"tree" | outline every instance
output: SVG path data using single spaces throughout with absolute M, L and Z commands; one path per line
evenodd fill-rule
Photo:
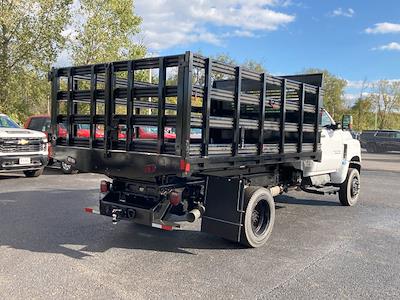
M 134 14 L 133 0 L 80 0 L 80 6 L 77 12 L 80 21 L 74 24 L 75 28 L 75 32 L 72 36 L 70 47 L 72 51 L 72 58 L 75 65 L 109 62 L 128 58 L 131 59 L 143 57 L 146 53 L 146 48 L 142 45 L 138 45 L 133 41 L 133 37 L 139 33 L 139 26 L 142 20 Z
M 73 0 L 33 0 L 28 2 L 20 0 L 0 0 L 0 110 L 21 120 L 34 110 L 36 106 L 41 106 L 48 101 L 49 92 L 46 77 L 47 72 L 56 59 L 60 49 L 64 46 L 65 42 L 62 32 L 69 19 L 69 7 Z
M 371 111 L 372 105 L 371 96 L 364 98 L 361 97 L 356 100 L 355 104 L 351 107 L 351 112 L 354 118 L 354 122 L 355 128 L 356 130 L 361 131 L 370 128 L 372 125 L 373 115 Z
M 241 66 L 253 71 L 260 73 L 264 72 L 268 72 L 267 71 L 263 65 L 263 64 L 254 60 L 249 59 L 244 62 L 245 63 L 240 64 Z M 220 62 L 232 65 L 239 65 L 236 60 L 232 58 L 229 54 L 225 53 L 221 53 L 214 56 L 212 58 Z
M 262 63 L 258 62 L 254 60 L 247 60 L 241 65 L 244 67 L 250 70 L 260 73 L 268 73 L 268 72 Z
M 331 114 L 333 118 L 340 117 L 340 115 L 344 109 L 344 90 L 347 84 L 346 80 L 340 78 L 332 74 L 327 70 L 323 70 L 314 68 L 310 68 L 304 72 L 308 74 L 317 73 L 323 73 L 324 77 L 323 81 L 324 99 L 324 108 Z
M 373 91 L 374 91 L 371 95 L 371 100 L 374 105 L 375 110 L 377 114 L 377 125 L 379 129 L 383 129 L 392 127 L 394 122 L 393 117 L 394 113 L 398 113 L 400 109 L 400 81 L 395 81 L 381 80 L 373 85 Z

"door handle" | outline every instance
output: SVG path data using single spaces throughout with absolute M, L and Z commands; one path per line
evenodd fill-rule
M 321 137 L 326 137 L 326 135 L 325 134 L 321 134 Z

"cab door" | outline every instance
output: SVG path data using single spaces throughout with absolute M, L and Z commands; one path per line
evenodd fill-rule
M 321 147 L 322 153 L 321 162 L 318 162 L 316 168 L 317 172 L 321 174 L 324 173 L 329 173 L 336 172 L 340 167 L 343 159 L 344 149 L 342 129 L 335 129 L 335 123 L 329 114 L 324 110 L 322 110 L 321 121 Z

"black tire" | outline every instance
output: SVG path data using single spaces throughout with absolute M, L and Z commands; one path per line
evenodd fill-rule
M 360 184 L 360 174 L 358 170 L 353 168 L 349 168 L 346 180 L 340 185 L 339 197 L 340 203 L 344 206 L 353 206 L 357 203 L 359 198 Z
M 25 171 L 22 173 L 24 173 L 26 177 L 38 177 L 43 174 L 44 168 L 43 168 L 36 170 L 31 170 Z
M 248 247 L 256 248 L 265 244 L 272 233 L 275 219 L 275 207 L 274 200 L 269 190 L 261 187 L 247 187 L 244 196 L 247 203 L 241 235 L 241 239 L 240 243 Z
M 59 163 L 61 164 L 61 169 L 64 174 L 77 174 L 78 172 L 78 170 L 77 170 L 71 165 L 67 163 L 63 162 Z

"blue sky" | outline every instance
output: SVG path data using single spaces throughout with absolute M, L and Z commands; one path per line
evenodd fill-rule
M 351 101 L 359 92 L 361 82 L 365 79 L 372 82 L 381 79 L 400 79 L 400 0 L 363 1 L 359 0 L 346 1 L 334 0 L 193 0 L 136 0 L 136 13 L 143 17 L 141 40 L 154 52 L 161 55 L 179 53 L 189 50 L 200 51 L 205 55 L 212 55 L 220 53 L 227 53 L 240 62 L 250 59 L 256 60 L 263 63 L 270 73 L 278 75 L 297 73 L 309 67 L 325 68 L 350 82 L 345 96 Z

